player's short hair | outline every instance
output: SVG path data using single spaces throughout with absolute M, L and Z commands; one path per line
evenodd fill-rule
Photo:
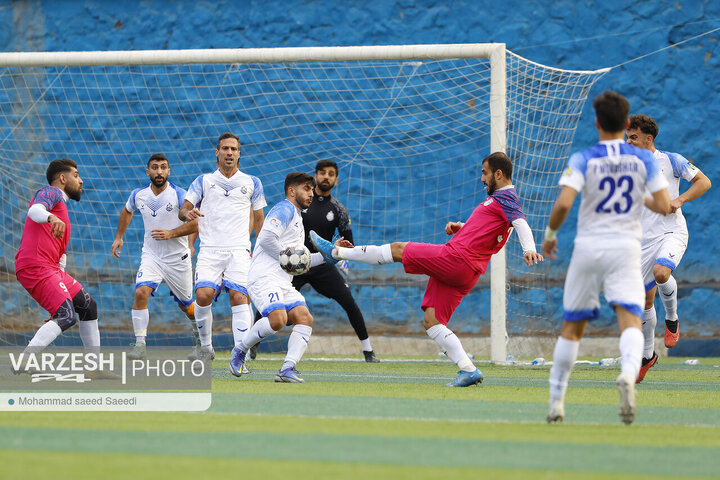
M 493 174 L 496 170 L 501 170 L 506 179 L 510 180 L 512 176 L 512 163 L 509 158 L 505 153 L 501 152 L 496 152 L 483 159 L 483 163 L 487 162 L 490 169 Z
M 289 189 L 288 188 L 307 183 L 310 183 L 314 188 L 316 184 L 313 176 L 306 173 L 297 171 L 293 171 L 288 174 L 285 179 L 284 187 L 284 191 L 287 196 Z
M 219 151 L 220 145 L 222 140 L 229 138 L 233 138 L 238 142 L 238 146 L 240 146 L 240 142 L 238 136 L 230 132 L 226 132 L 222 134 L 218 137 L 217 144 L 217 148 Z
M 619 132 L 624 130 L 625 128 L 630 108 L 629 102 L 625 97 L 614 91 L 605 91 L 594 99 L 593 104 L 596 113 L 596 117 L 601 128 L 607 132 Z
M 63 158 L 52 161 L 49 165 L 46 171 L 46 177 L 48 184 L 52 184 L 52 183 L 60 174 L 70 172 L 72 168 L 77 168 L 77 163 L 73 160 L 67 158 Z
M 151 162 L 156 161 L 162 162 L 163 161 L 167 162 L 169 167 L 169 161 L 167 157 L 164 154 L 160 153 L 155 153 L 148 159 L 147 166 L 149 168 Z
M 331 167 L 335 169 L 336 177 L 339 171 L 336 161 L 335 163 L 334 161 L 327 159 L 323 160 L 318 161 L 315 167 L 315 173 L 316 173 L 320 170 L 329 167 Z
M 658 136 L 659 129 L 657 124 L 653 118 L 647 115 L 643 114 L 638 114 L 630 116 L 630 123 L 628 129 L 638 129 L 643 133 L 647 135 L 651 135 L 654 139 Z

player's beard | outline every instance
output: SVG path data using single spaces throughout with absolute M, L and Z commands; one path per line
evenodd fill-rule
M 486 190 L 488 194 L 488 195 L 492 195 L 497 188 L 497 187 L 496 183 L 493 177 L 491 177 L 488 182 L 486 186 Z
M 78 185 L 76 189 L 72 190 L 66 187 L 65 192 L 68 196 L 71 199 L 79 202 L 81 198 L 82 190 L 82 188 Z
M 333 189 L 334 185 L 330 185 L 329 181 L 327 184 L 319 183 L 318 182 L 317 187 L 321 192 L 325 193 L 329 192 Z
M 152 182 L 155 187 L 159 188 L 165 185 L 168 179 L 169 178 L 165 177 L 160 176 L 152 179 Z

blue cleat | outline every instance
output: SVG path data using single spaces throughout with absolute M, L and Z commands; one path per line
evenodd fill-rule
M 237 347 L 234 347 L 231 353 L 231 357 L 229 367 L 231 374 L 237 377 L 241 377 L 242 373 L 249 373 L 245 366 L 245 362 L 246 352 L 238 349 Z
M 457 377 L 451 382 L 446 385 L 448 387 L 465 387 L 482 383 L 484 377 L 481 371 L 477 368 L 472 372 L 459 371 Z
M 299 376 L 300 372 L 299 372 L 293 367 L 278 371 L 276 375 L 274 381 L 280 383 L 304 383 L 304 380 Z
M 336 264 L 340 260 L 333 258 L 332 253 L 334 248 L 335 248 L 334 244 L 319 236 L 315 231 L 311 230 L 309 233 L 310 239 L 311 241 L 318 251 L 323 257 L 326 263 L 332 265 Z

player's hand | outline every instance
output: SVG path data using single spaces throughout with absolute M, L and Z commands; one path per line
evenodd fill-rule
M 351 242 L 345 239 L 343 238 L 345 237 L 341 237 L 333 244 L 336 246 L 347 248 L 353 248 L 354 246 Z
M 531 266 L 540 262 L 544 261 L 544 257 L 542 255 L 535 252 L 528 252 L 524 254 L 524 259 L 525 263 L 529 266 Z
M 558 251 L 557 246 L 558 241 L 555 237 L 552 241 L 545 240 L 542 245 L 542 252 L 544 256 L 550 259 L 555 259 L 558 257 L 554 254 Z
M 124 243 L 122 239 L 115 239 L 111 247 L 111 256 L 119 259 L 123 244 Z
M 156 229 L 151 231 L 151 237 L 156 240 L 168 240 L 172 238 L 173 238 L 170 233 L 170 231 L 161 229 Z
M 339 269 L 345 276 L 349 275 L 349 262 L 346 260 L 342 260 L 337 263 L 338 270 Z
M 196 208 L 194 208 L 186 213 L 186 220 L 189 221 L 202 217 L 205 215 Z
M 66 227 L 65 223 L 56 216 L 54 215 L 49 215 L 48 221 L 51 227 L 51 235 L 56 238 L 60 238 L 63 237 Z
M 674 213 L 681 207 L 684 202 L 678 197 L 670 201 L 670 213 Z
M 459 222 L 448 222 L 446 225 L 445 229 L 445 233 L 449 235 L 452 235 L 458 232 L 462 226 L 463 225 Z

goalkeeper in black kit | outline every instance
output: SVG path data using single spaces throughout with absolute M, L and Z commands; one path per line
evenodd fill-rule
M 336 231 L 348 241 L 353 242 L 350 218 L 346 209 L 331 193 L 338 181 L 338 168 L 336 162 L 329 160 L 321 160 L 315 166 L 315 178 L 316 182 L 315 193 L 311 204 L 302 214 L 303 222 L 306 234 L 305 244 L 312 253 L 317 251 L 308 236 L 311 230 L 331 242 Z M 366 362 L 373 363 L 380 362 L 373 351 L 366 328 L 362 313 L 355 301 L 349 287 L 335 265 L 324 263 L 310 269 L 308 273 L 294 277 L 292 282 L 294 287 L 299 290 L 308 283 L 319 293 L 334 300 L 346 311 L 349 320 L 362 345 L 362 349 Z

